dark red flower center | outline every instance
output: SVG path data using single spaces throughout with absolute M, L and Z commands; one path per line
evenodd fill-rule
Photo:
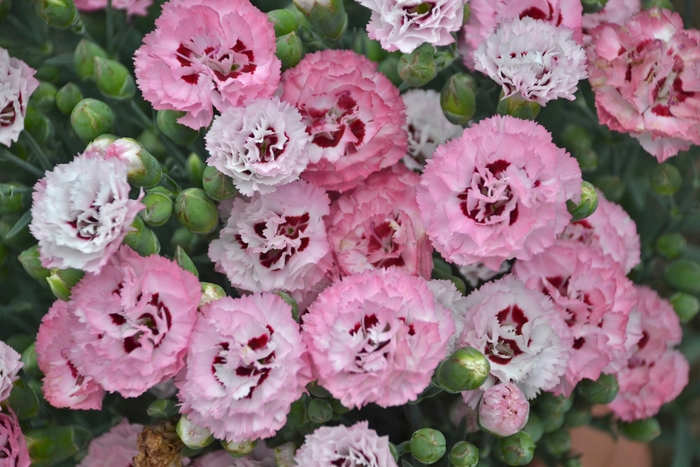
M 301 237 L 301 235 L 308 227 L 310 216 L 307 212 L 300 216 L 284 216 L 284 223 L 277 225 L 276 230 L 272 237 L 276 238 L 282 236 L 292 240 L 300 239 L 298 247 L 290 246 L 285 249 L 272 248 L 259 254 L 259 260 L 261 265 L 269 269 L 275 266 L 279 268 L 285 266 L 288 262 L 296 253 L 304 251 L 308 247 L 310 240 L 308 237 Z M 268 228 L 268 223 L 261 222 L 254 225 L 254 230 L 257 236 L 266 243 L 269 240 L 265 233 Z M 235 239 L 243 249 L 248 249 L 249 245 L 243 241 L 241 235 L 236 235 Z
M 503 222 L 503 216 L 508 215 L 508 225 L 514 224 L 518 217 L 518 203 L 512 203 L 512 194 L 505 171 L 510 166 L 509 162 L 500 159 L 488 165 L 482 170 L 474 171 L 468 187 L 456 197 L 461 200 L 460 207 L 464 215 L 479 224 L 492 224 L 492 217 L 501 218 L 495 220 Z
M 8 127 L 14 124 L 16 117 L 16 113 L 13 102 L 9 102 L 0 112 L 0 127 Z
M 152 296 L 144 308 L 144 312 L 135 319 L 130 319 L 127 315 L 120 313 L 111 313 L 109 315 L 114 325 L 121 328 L 126 325 L 127 329 L 123 329 L 123 332 L 128 332 L 135 329 L 138 331 L 124 338 L 123 343 L 124 351 L 128 354 L 143 346 L 143 339 L 150 339 L 155 349 L 162 343 L 166 333 L 172 328 L 172 315 L 168 307 L 161 301 L 158 293 L 150 295 Z M 121 285 L 114 291 L 119 293 L 122 287 Z M 141 301 L 142 295 L 138 295 L 137 302 Z
M 328 108 L 315 108 L 302 104 L 300 109 L 307 132 L 312 138 L 311 142 L 322 148 L 335 148 L 344 140 L 346 153 L 353 154 L 364 141 L 365 133 L 365 123 L 358 116 L 359 107 L 356 101 L 352 97 L 348 90 L 337 94 L 335 104 Z
M 483 352 L 487 357 L 491 361 L 498 364 L 506 364 L 513 358 L 523 353 L 523 351 L 515 340 L 500 336 L 495 342 L 487 343 Z M 516 336 L 522 336 L 523 326 L 530 321 L 525 315 L 522 309 L 518 305 L 513 305 L 502 310 L 496 315 L 500 326 L 509 326 L 513 328 Z
M 198 63 L 202 64 L 211 71 L 219 82 L 223 82 L 231 78 L 236 80 L 242 73 L 255 73 L 256 67 L 254 53 L 242 41 L 237 40 L 233 47 L 209 46 L 201 50 L 191 40 L 187 45 L 180 43 L 175 53 L 175 57 L 182 67 L 191 67 Z M 182 76 L 181 79 L 190 84 L 197 84 L 201 70 L 190 74 Z

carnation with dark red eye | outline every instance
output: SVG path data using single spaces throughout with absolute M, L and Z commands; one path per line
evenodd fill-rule
M 131 466 L 133 458 L 139 454 L 137 446 L 137 437 L 144 427 L 138 424 L 131 424 L 125 419 L 106 433 L 92 440 L 89 445 L 87 454 L 82 460 L 78 467 L 114 467 Z
M 310 164 L 301 177 L 328 190 L 345 191 L 357 186 L 371 173 L 390 166 L 399 161 L 405 155 L 407 144 L 405 106 L 396 87 L 382 74 L 377 71 L 377 66 L 366 58 L 351 51 L 343 50 L 327 50 L 306 55 L 296 67 L 285 71 L 282 77 L 283 93 L 281 100 L 290 103 L 298 109 L 302 116 L 310 141 L 308 148 Z
M 30 96 L 39 85 L 39 81 L 34 76 L 36 71 L 20 60 L 9 55 L 8 51 L 0 46 L 0 76 L 4 77 L 0 85 L 0 145 L 8 146 L 17 141 L 24 128 L 24 121 Z
M 79 373 L 90 377 L 107 391 L 118 392 L 125 397 L 135 397 L 141 395 L 151 387 L 173 376 L 183 367 L 188 344 L 201 294 L 200 285 L 195 276 L 168 259 L 155 255 L 142 257 L 123 245 L 98 275 L 88 274 L 72 289 L 72 299 L 69 311 L 78 319 L 71 331 L 76 351 L 70 354 Z
M 9 414 L 0 412 L 0 465 L 3 467 L 30 467 L 31 463 L 27 447 L 26 440 L 22 432 L 16 415 L 10 409 Z
M 181 412 L 194 423 L 210 430 L 216 438 L 236 442 L 272 437 L 285 423 L 291 404 L 301 396 L 311 376 L 305 355 L 306 349 L 302 341 L 298 325 L 292 317 L 291 307 L 277 295 L 264 293 L 234 299 L 226 297 L 203 306 L 196 322 L 188 352 L 186 374 L 179 376 L 176 384 L 180 390 L 178 397 L 182 404 Z
M 527 259 L 543 251 L 555 242 L 557 235 L 563 231 L 571 218 L 566 206 L 566 201 L 580 197 L 581 172 L 577 162 L 564 150 L 556 147 L 547 131 L 535 122 L 496 116 L 465 129 L 462 136 L 438 147 L 432 159 L 428 161 L 417 190 L 417 199 L 421 214 L 434 247 L 446 259 L 459 265 L 466 265 L 482 262 L 492 270 L 498 270 L 502 262 L 510 258 Z

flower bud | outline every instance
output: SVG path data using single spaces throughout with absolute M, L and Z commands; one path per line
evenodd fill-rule
M 399 58 L 393 55 L 391 55 L 380 62 L 378 66 L 378 71 L 385 75 L 395 86 L 399 86 L 403 81 L 398 73 Z
M 670 301 L 673 306 L 676 313 L 682 323 L 686 323 L 693 319 L 697 315 L 700 310 L 700 301 L 692 295 L 681 292 L 678 292 L 670 297 Z
M 150 404 L 146 410 L 147 415 L 155 419 L 166 419 L 174 417 L 178 414 L 178 409 L 173 402 L 167 399 L 158 399 Z
M 568 398 L 562 395 L 556 396 L 548 392 L 542 392 L 537 399 L 537 404 L 538 408 L 545 412 L 560 412 L 564 413 L 572 407 L 573 403 L 573 397 Z
M 258 441 L 254 440 L 255 441 L 229 442 L 221 441 L 221 444 L 228 453 L 235 458 L 239 458 L 243 457 L 247 455 L 253 451 L 257 445 Z
M 14 182 L 8 183 L 0 183 L 0 215 L 15 213 L 23 210 L 24 198 L 23 194 L 20 190 L 24 188 L 21 184 Z
M 66 115 L 70 115 L 74 107 L 83 99 L 83 95 L 80 89 L 76 84 L 70 82 L 57 91 L 55 98 L 55 105 L 62 114 Z
M 514 94 L 504 99 L 504 93 L 501 92 L 500 100 L 497 106 L 497 113 L 501 115 L 509 115 L 521 119 L 534 120 L 539 113 L 541 108 L 540 104 L 534 101 L 530 101 L 523 98 L 521 94 Z
M 566 459 L 563 464 L 563 467 L 583 467 L 582 461 L 577 457 L 571 457 L 573 458 Z
M 176 249 L 174 257 L 175 262 L 184 270 L 189 272 L 193 274 L 197 277 L 200 277 L 196 267 L 190 258 L 187 254 L 179 245 Z
M 484 355 L 477 350 L 471 347 L 465 347 L 455 351 L 450 357 L 442 362 L 438 368 L 437 373 L 440 386 L 448 392 L 453 393 L 458 393 L 464 391 L 477 389 L 484 383 L 490 372 L 490 364 Z
M 37 357 L 35 346 L 37 345 L 33 342 L 22 351 L 21 357 L 22 367 L 22 371 L 26 374 L 34 378 L 41 378 L 43 375 L 41 371 L 38 366 Z
M 206 244 L 201 237 L 193 234 L 184 227 L 178 227 L 173 233 L 170 242 L 173 248 L 179 245 L 190 255 L 196 254 L 196 252 L 202 252 L 206 251 Z
M 39 258 L 38 245 L 35 245 L 21 252 L 18 258 L 20 263 L 23 267 L 27 274 L 36 280 L 42 285 L 46 285 L 45 280 L 51 275 L 50 271 L 42 266 Z
M 191 449 L 200 449 L 206 447 L 214 441 L 214 438 L 208 429 L 193 424 L 184 414 L 177 423 L 176 430 L 178 436 L 185 446 Z
M 202 184 L 205 191 L 210 198 L 219 201 L 232 198 L 238 195 L 238 192 L 233 183 L 232 179 L 219 171 L 214 166 L 207 166 L 203 172 Z
M 87 79 L 94 79 L 95 75 L 95 63 L 94 59 L 97 57 L 107 59 L 108 57 L 107 52 L 98 45 L 86 39 L 82 39 L 78 44 L 74 52 L 73 61 L 74 67 L 79 77 L 84 80 Z
M 218 224 L 218 213 L 215 205 L 207 196 L 203 189 L 195 188 L 189 188 L 180 192 L 175 201 L 175 214 L 181 224 L 194 234 L 205 235 L 214 231 Z
M 0 0 L 0 23 L 4 20 L 11 10 L 12 4 L 11 0 Z
M 566 412 L 540 412 L 543 429 L 543 433 L 550 433 L 557 430 L 561 429 L 564 425 L 565 421 Z
M 564 419 L 564 425 L 568 427 L 578 427 L 586 425 L 591 421 L 592 417 L 589 406 L 574 406 L 573 408 L 566 412 Z
M 657 419 L 652 417 L 631 422 L 617 421 L 617 428 L 619 433 L 629 440 L 641 443 L 647 443 L 653 440 L 660 435 L 661 432 L 660 425 Z
M 650 181 L 653 191 L 662 196 L 671 196 L 677 192 L 682 183 L 682 178 L 678 169 L 674 166 L 668 163 L 664 163 L 656 166 L 650 171 L 649 176 Z
M 128 182 L 133 186 L 146 188 L 155 186 L 160 182 L 162 175 L 162 169 L 159 162 L 145 149 L 136 141 L 130 138 L 120 138 L 113 142 L 109 150 L 109 154 L 113 153 L 128 164 L 128 173 L 127 171 Z
M 147 225 L 151 227 L 157 227 L 165 224 L 169 219 L 172 213 L 173 207 L 173 202 L 168 196 L 162 193 L 155 192 L 153 193 L 149 193 L 141 200 L 145 207 L 139 214 Z
M 608 1 L 609 0 L 582 0 L 582 4 L 584 13 L 588 14 L 592 13 L 596 13 L 604 9 Z
M 315 423 L 322 424 L 327 422 L 331 420 L 333 415 L 333 411 L 331 406 L 326 400 L 322 399 L 312 399 L 309 403 L 307 409 L 308 417 L 310 421 Z
M 355 36 L 352 45 L 352 49 L 357 53 L 365 56 L 374 62 L 378 62 L 384 57 L 384 53 L 380 43 L 369 38 L 367 33 L 364 29 L 355 32 Z
M 186 161 L 186 168 L 190 182 L 194 185 L 200 188 L 202 187 L 204 169 L 207 168 L 205 164 L 199 156 L 195 153 L 191 153 L 188 157 Z
M 579 164 L 582 172 L 591 172 L 596 170 L 599 162 L 597 153 L 591 149 L 584 150 L 573 153 L 573 155 Z
M 43 144 L 52 138 L 54 133 L 53 125 L 50 119 L 42 112 L 32 105 L 28 105 L 25 117 L 24 128 L 39 144 Z
M 534 443 L 538 443 L 544 434 L 545 427 L 542 420 L 539 415 L 535 411 L 531 411 L 529 415 L 528 421 L 524 428 L 520 431 L 526 432 L 530 436 Z
M 78 24 L 80 18 L 77 9 L 72 0 L 35 0 L 35 4 L 36 10 L 40 17 L 50 26 L 61 29 L 66 29 Z
M 146 227 L 141 217 L 136 216 L 131 226 L 134 229 L 126 234 L 122 243 L 127 245 L 133 250 L 141 256 L 145 257 L 154 254 L 158 254 L 160 251 L 160 243 L 155 233 L 150 229 Z
M 400 57 L 397 69 L 400 77 L 405 83 L 412 87 L 419 87 L 424 85 L 433 80 L 437 75 L 437 70 L 433 54 L 423 48 L 419 48 L 408 54 L 404 54 Z
M 227 296 L 224 290 L 220 285 L 204 282 L 202 282 L 201 285 L 202 294 L 199 305 L 200 307 L 206 304 Z
M 501 439 L 498 444 L 498 448 L 503 460 L 507 465 L 514 466 L 518 466 L 525 465 L 531 462 L 534 456 L 535 444 L 527 433 L 521 431 L 512 435 Z
M 149 130 L 145 130 L 137 137 L 137 141 L 150 153 L 158 160 L 164 162 L 168 154 L 167 149 L 163 143 L 159 139 L 157 135 L 153 132 Z
M 619 391 L 619 385 L 615 375 L 601 374 L 601 376 L 595 381 L 588 379 L 583 379 L 577 386 L 577 391 L 579 395 L 589 402 L 595 404 L 608 404 L 614 400 Z
M 443 112 L 445 116 L 451 123 L 459 125 L 465 125 L 473 116 L 476 110 L 473 78 L 465 74 L 456 74 L 451 76 L 443 87 L 441 92 L 440 101 Z
M 157 123 L 158 129 L 176 144 L 179 145 L 186 145 L 194 141 L 197 137 L 199 132 L 177 122 L 178 119 L 185 115 L 185 112 L 182 112 L 170 110 L 159 110 L 157 113 Z
M 135 93 L 136 88 L 134 80 L 126 67 L 117 61 L 105 58 L 95 57 L 94 59 L 96 84 L 101 93 L 106 96 L 114 99 L 123 100 L 131 99 Z
M 280 60 L 282 64 L 282 71 L 296 66 L 301 60 L 303 53 L 303 44 L 296 32 L 293 31 L 285 35 L 278 37 L 276 41 L 276 55 Z
M 57 89 L 54 85 L 48 82 L 41 82 L 38 88 L 34 91 L 30 97 L 30 103 L 43 112 L 49 112 L 54 108 L 56 99 Z
M 348 18 L 342 0 L 294 0 L 295 5 L 307 18 L 314 30 L 331 39 L 335 40 L 340 38 L 343 34 L 347 26 Z
M 10 395 L 6 402 L 12 409 L 20 420 L 24 420 L 35 417 L 37 415 L 39 408 L 39 399 L 33 389 L 26 384 L 23 380 L 20 379 L 14 382 Z
M 71 291 L 74 285 L 78 283 L 84 276 L 84 271 L 72 268 L 66 269 L 51 268 L 51 275 L 46 279 L 53 294 L 59 299 L 65 301 L 69 301 L 71 295 Z
M 587 130 L 580 126 L 575 124 L 568 124 L 565 128 L 562 134 L 562 142 L 564 147 L 568 150 L 573 153 L 589 149 L 592 147 L 592 140 Z
M 100 135 L 111 132 L 113 128 L 115 118 L 111 108 L 103 102 L 92 98 L 86 98 L 79 102 L 74 108 L 71 113 L 71 124 L 77 135 L 84 141 L 91 141 Z
M 624 194 L 625 188 L 624 184 L 618 177 L 611 175 L 604 175 L 596 179 L 595 184 L 603 193 L 606 199 L 613 202 L 619 202 Z
M 33 466 L 44 466 L 55 465 L 71 458 L 87 447 L 87 442 L 91 439 L 92 435 L 89 431 L 78 426 L 55 426 L 47 428 L 32 430 L 24 433 L 27 446 Z
M 299 20 L 296 15 L 289 10 L 285 9 L 276 9 L 267 13 L 269 20 L 273 23 L 276 37 L 284 36 L 298 29 L 300 25 Z
M 561 457 L 568 452 L 571 447 L 571 438 L 569 432 L 563 429 L 555 431 L 544 436 L 542 443 L 546 451 L 553 456 L 558 458 Z
M 570 200 L 567 201 L 567 208 L 572 217 L 571 222 L 576 222 L 585 219 L 594 213 L 598 205 L 597 193 L 594 186 L 587 181 L 583 181 L 581 185 L 581 197 L 578 204 Z
M 465 441 L 458 441 L 452 448 L 449 454 L 449 459 L 452 467 L 475 467 L 479 460 L 479 449 L 474 445 Z
M 530 409 L 529 403 L 520 389 L 513 383 L 508 382 L 495 385 L 485 391 L 479 404 L 479 424 L 483 430 L 497 436 L 504 437 L 509 436 L 523 429 L 527 422 Z
M 429 465 L 434 463 L 441 459 L 446 454 L 446 440 L 443 434 L 437 430 L 429 428 L 422 428 L 413 433 L 410 442 L 410 447 L 413 457 L 420 462 Z
M 669 286 L 679 291 L 696 295 L 700 293 L 700 265 L 692 261 L 686 260 L 678 260 L 668 266 L 664 274 L 665 280 Z
M 686 239 L 680 233 L 667 233 L 658 238 L 656 244 L 656 248 L 657 252 L 666 258 L 672 260 L 677 259 L 681 257 L 687 245 Z

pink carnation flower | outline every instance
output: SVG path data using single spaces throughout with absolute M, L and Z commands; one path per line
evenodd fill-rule
M 525 100 L 535 101 L 544 106 L 548 101 L 563 98 L 574 101 L 578 82 L 587 77 L 586 62 L 586 55 L 582 47 L 573 40 L 573 30 L 556 26 L 541 20 L 525 17 L 509 20 L 500 25 L 479 47 L 474 54 L 475 68 L 487 75 L 503 88 L 504 98 L 520 94 Z
M 455 331 L 450 337 L 448 341 L 446 355 L 451 355 L 458 347 L 458 338 L 462 333 L 464 326 L 464 320 L 467 313 L 468 302 L 452 281 L 446 280 L 431 280 L 427 282 L 427 286 L 433 294 L 437 303 L 441 304 L 445 308 L 450 311 L 455 325 Z
M 595 249 L 606 255 L 608 255 L 628 273 L 641 262 L 640 239 L 634 222 L 621 206 L 607 200 L 601 191 L 597 190 L 598 206 L 595 212 L 587 218 L 581 221 L 570 223 L 559 238 L 575 241 Z
M 323 426 L 317 429 L 311 434 L 306 436 L 304 443 L 296 453 L 295 458 L 297 465 L 307 467 L 326 467 L 332 465 L 348 466 L 353 465 L 358 465 L 376 467 L 397 467 L 389 446 L 389 438 L 385 436 L 378 436 L 376 432 L 369 428 L 367 421 L 361 421 L 350 427 L 342 426 L 329 427 Z
M 608 0 L 603 9 L 596 13 L 583 14 L 582 25 L 582 29 L 586 37 L 586 42 L 590 42 L 590 37 L 589 32 L 598 26 L 604 23 L 613 23 L 621 25 L 625 23 L 627 19 L 637 12 L 641 9 L 641 0 Z
M 407 137 L 405 129 L 405 107 L 397 89 L 385 76 L 377 71 L 377 65 L 363 56 L 347 50 L 327 50 L 311 54 L 307 54 L 295 68 L 285 71 L 282 77 L 283 93 L 281 99 L 295 106 L 301 114 L 310 138 L 308 149 L 310 164 L 301 177 L 328 190 L 345 191 L 357 186 L 371 173 L 395 164 L 404 156 L 407 146 Z
M 438 302 L 422 278 L 410 276 L 398 268 L 392 267 L 349 276 L 325 289 L 304 315 L 304 338 L 318 374 L 319 383 L 347 407 L 360 407 L 372 402 L 384 407 L 401 405 L 412 400 L 428 385 L 434 370 L 446 354 L 448 340 L 453 335 L 455 327 L 449 311 Z
M 679 14 L 667 10 L 655 8 L 639 12 L 626 21 L 623 26 L 608 23 L 591 30 L 592 42 L 588 47 L 590 82 L 595 94 L 599 120 L 613 130 L 628 133 L 639 141 L 643 148 L 662 162 L 680 151 L 689 149 L 691 144 L 700 144 L 700 99 L 698 83 L 700 76 L 700 32 L 696 30 L 683 30 L 683 22 Z
M 148 14 L 147 10 L 152 4 L 153 0 L 112 0 L 112 8 L 115 9 L 126 10 L 128 15 L 145 16 Z M 108 5 L 107 0 L 75 0 L 74 2 L 76 7 L 80 10 L 85 11 L 91 11 L 105 9 Z
M 330 201 L 324 191 L 304 181 L 300 180 L 280 187 L 273 193 L 262 195 L 256 193 L 248 203 L 240 198 L 235 199 L 227 224 L 220 232 L 220 238 L 211 242 L 208 255 L 216 264 L 214 269 L 227 275 L 232 285 L 249 291 L 264 291 L 308 289 L 323 279 L 331 267 L 332 261 L 323 216 L 328 215 Z
M 460 43 L 460 50 L 465 65 L 472 69 L 474 68 L 474 60 L 473 53 L 501 24 L 510 19 L 529 17 L 536 20 L 541 20 L 556 26 L 561 26 L 574 30 L 574 40 L 580 43 L 582 39 L 581 27 L 582 21 L 582 6 L 580 0 L 470 0 L 469 5 L 471 10 L 471 14 L 469 19 L 462 29 L 462 35 Z
M 82 460 L 78 467 L 119 467 L 130 466 L 133 458 L 139 454 L 137 447 L 137 436 L 143 430 L 143 426 L 138 424 L 129 424 L 128 420 L 124 420 L 115 426 L 108 432 L 92 440 L 89 445 L 87 454 Z
M 434 2 L 424 2 L 420 0 L 358 0 L 359 3 L 372 11 L 371 17 L 367 27 L 368 37 L 379 41 L 383 49 L 390 51 L 399 50 L 403 53 L 410 53 L 423 43 L 427 43 L 437 46 L 447 45 L 453 43 L 454 39 L 451 34 L 461 28 L 463 15 L 463 0 L 438 0 Z
M 221 112 L 231 107 L 241 106 L 247 100 L 272 97 L 279 81 L 281 63 L 275 55 L 276 47 L 274 29 L 267 16 L 247 1 L 213 0 L 171 0 L 164 4 L 162 14 L 156 21 L 156 29 L 144 37 L 144 44 L 135 52 L 135 71 L 138 85 L 145 99 L 157 110 L 169 109 L 187 112 L 178 122 L 195 129 L 209 125 L 213 116 L 212 106 Z
M 20 354 L 4 342 L 0 340 L 0 403 L 9 397 L 13 387 L 13 383 L 18 379 L 18 373 L 23 365 Z
M 513 383 L 508 382 L 495 385 L 485 391 L 479 404 L 479 424 L 484 430 L 497 436 L 504 437 L 512 435 L 523 429 L 527 423 L 529 416 L 530 406 L 523 392 Z
M 90 376 L 107 391 L 116 391 L 125 397 L 137 397 L 153 386 L 173 376 L 183 367 L 188 344 L 201 294 L 200 285 L 196 277 L 168 259 L 155 255 L 143 258 L 124 245 L 98 275 L 88 274 L 72 289 L 72 300 L 69 309 L 80 323 L 71 331 L 77 348 L 75 365 L 80 373 Z
M 417 201 L 430 238 L 435 248 L 446 259 L 459 265 L 465 265 L 481 262 L 493 270 L 498 270 L 502 262 L 510 258 L 527 259 L 551 246 L 572 218 L 565 205 L 568 199 L 576 199 L 580 196 L 581 173 L 576 160 L 553 144 L 549 133 L 535 122 L 496 116 L 465 129 L 462 136 L 438 147 L 433 158 L 427 164 L 417 191 Z
M 36 71 L 20 60 L 10 56 L 7 50 L 0 46 L 0 76 L 4 77 L 0 85 L 0 145 L 10 146 L 12 142 L 16 142 L 24 127 L 24 121 L 30 96 L 39 85 L 39 81 L 33 77 Z
M 274 459 L 270 461 L 263 462 L 252 459 L 247 456 L 242 458 L 233 458 L 227 451 L 222 450 L 213 452 L 197 459 L 191 467 L 275 467 Z
M 395 164 L 392 168 L 377 172 L 368 177 L 363 184 L 350 191 L 343 194 L 331 205 L 331 214 L 326 220 L 329 240 L 341 275 L 349 275 L 367 270 L 397 266 L 409 274 L 430 278 L 433 265 L 432 258 L 432 246 L 428 240 L 415 197 L 415 189 L 421 178 L 401 164 Z
M 102 400 L 105 393 L 101 386 L 95 382 L 93 378 L 78 371 L 75 362 L 77 358 L 75 354 L 81 351 L 77 346 L 71 332 L 81 325 L 75 316 L 68 311 L 69 304 L 61 300 L 57 300 L 42 319 L 36 339 L 36 350 L 38 366 L 44 375 L 42 389 L 44 397 L 52 406 L 59 408 L 81 409 L 86 410 L 90 409 L 99 410 L 102 406 Z
M 304 355 L 306 350 L 299 331 L 299 325 L 293 320 L 290 306 L 276 295 L 265 293 L 234 299 L 226 297 L 203 306 L 194 328 L 188 354 L 186 375 L 176 382 L 180 390 L 178 397 L 182 403 L 181 411 L 194 423 L 210 430 L 216 438 L 237 442 L 273 436 L 285 423 L 291 404 L 301 396 L 311 377 Z
M 0 467 L 29 467 L 31 464 L 25 438 L 23 435 L 16 416 L 10 409 L 10 413 L 0 413 Z
M 249 103 L 242 109 L 230 109 L 214 119 L 212 126 L 206 136 L 206 147 L 211 156 L 207 159 L 207 163 L 232 178 L 234 184 L 243 195 L 250 196 L 255 192 L 266 193 L 273 192 L 278 186 L 297 180 L 308 164 L 306 128 L 298 111 L 293 107 L 275 98 L 271 100 L 257 100 Z

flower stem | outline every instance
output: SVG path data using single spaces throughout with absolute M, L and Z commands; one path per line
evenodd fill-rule
M 24 131 L 23 134 L 30 146 L 33 152 L 36 156 L 41 166 L 44 170 L 49 170 L 53 168 L 53 165 L 50 161 L 48 157 L 40 146 L 33 137 L 28 131 Z

